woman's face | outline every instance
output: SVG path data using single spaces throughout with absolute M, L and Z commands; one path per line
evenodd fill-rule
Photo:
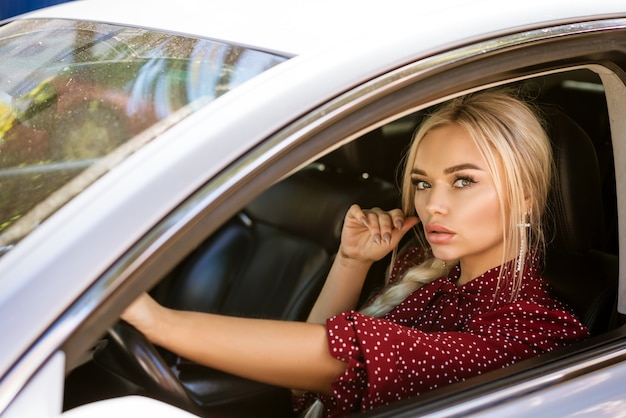
M 501 264 L 503 252 L 503 230 L 501 209 L 494 182 L 486 164 L 479 151 L 468 133 L 458 125 L 449 125 L 431 130 L 422 140 L 417 151 L 413 166 L 411 178 L 415 191 L 415 207 L 435 257 L 444 260 L 460 260 L 462 275 L 460 281 L 464 282 L 481 274 L 488 269 Z

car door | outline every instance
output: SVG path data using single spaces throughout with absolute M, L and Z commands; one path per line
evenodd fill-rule
M 606 100 L 611 146 L 615 161 L 616 217 L 625 206 L 623 164 L 626 122 L 619 116 L 626 107 L 626 92 L 624 70 L 626 66 L 626 22 L 622 19 L 608 19 L 537 28 L 482 40 L 425 57 L 383 74 L 346 92 L 279 130 L 209 181 L 122 257 L 77 303 L 75 309 L 87 300 L 98 300 L 85 311 L 86 319 L 70 331 L 60 347 L 70 365 L 75 365 L 106 327 L 114 322 L 121 311 L 139 292 L 152 287 L 196 247 L 246 206 L 254 197 L 291 173 L 365 133 L 391 124 L 453 96 L 497 86 L 539 83 L 559 79 L 548 77 L 554 74 L 566 75 L 577 71 L 572 81 L 584 83 L 587 76 L 599 80 Z M 623 402 L 624 357 L 625 329 L 613 325 L 611 331 L 597 336 L 593 340 L 538 361 L 524 363 L 414 399 L 405 401 L 371 412 L 370 416 L 454 415 L 516 413 L 526 416 L 529 399 L 539 415 L 562 416 L 575 412 L 569 409 L 555 409 L 559 400 L 575 391 L 577 403 L 570 405 L 578 411 L 595 411 L 603 405 Z M 620 276 L 621 290 L 615 315 L 617 325 L 626 311 L 623 280 Z M 589 382 L 601 380 L 607 385 L 589 388 Z M 615 232 L 618 240 L 624 235 L 623 223 Z M 619 244 L 615 255 L 620 256 Z M 60 367 L 55 361 L 51 367 Z

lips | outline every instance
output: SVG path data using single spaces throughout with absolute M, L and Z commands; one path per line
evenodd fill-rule
M 452 231 L 445 227 L 437 224 L 427 224 L 425 228 L 426 237 L 430 244 L 444 244 L 450 241 L 456 234 Z

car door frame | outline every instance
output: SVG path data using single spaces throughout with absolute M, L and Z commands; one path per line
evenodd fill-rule
M 254 152 L 265 155 L 252 160 L 263 160 L 264 164 L 249 171 L 245 178 L 249 181 L 245 186 L 241 185 L 231 195 L 234 205 L 227 209 L 219 199 L 220 206 L 207 205 L 204 209 L 206 215 L 195 228 L 205 230 L 214 228 L 217 223 L 212 218 L 216 212 L 225 211 L 224 217 L 228 217 L 245 204 L 250 195 L 250 188 L 257 190 L 265 188 L 285 175 L 325 152 L 393 119 L 424 108 L 453 96 L 492 86 L 551 73 L 586 68 L 596 72 L 607 87 L 607 95 L 616 159 L 624 155 L 625 141 L 616 138 L 626 138 L 626 126 L 616 115 L 625 107 L 624 68 L 626 68 L 625 20 L 614 19 L 583 24 L 561 26 L 502 37 L 453 50 L 405 66 L 352 90 L 298 121 L 271 138 Z M 533 381 L 516 381 L 524 390 L 490 388 L 488 382 L 484 384 L 483 392 L 473 393 L 472 399 L 489 399 L 489 403 L 479 402 L 481 410 L 512 398 L 520 398 L 564 382 L 572 381 L 582 375 L 592 379 L 591 373 L 602 373 L 609 364 L 619 368 L 624 359 L 624 330 L 620 329 L 613 334 L 593 341 L 586 348 L 576 347 L 580 352 L 564 352 L 535 366 L 535 376 L 525 376 Z M 465 395 L 462 402 L 464 413 L 477 410 L 478 405 Z M 267 156 L 267 148 L 285 141 L 293 145 Z M 616 167 L 619 191 L 624 174 L 622 167 Z M 451 411 L 449 406 L 440 405 L 437 413 L 443 416 Z M 624 312 L 623 285 L 620 292 L 620 311 Z M 620 208 L 626 207 L 623 194 L 618 194 Z M 382 416 L 397 416 L 399 409 L 390 408 L 391 414 Z M 416 410 L 412 404 L 408 409 L 407 415 L 415 414 Z M 545 377 L 550 368 L 555 368 L 550 377 Z M 530 366 L 527 362 L 521 366 L 521 371 Z M 615 379 L 623 376 L 623 372 L 616 373 Z M 502 373 L 508 377 L 513 369 Z M 430 405 L 439 404 L 432 399 Z M 622 225 L 620 232 L 626 232 Z M 419 411 L 426 412 L 430 407 Z
M 624 74 L 626 51 L 626 19 L 610 19 L 535 29 L 473 43 L 437 54 L 398 68 L 346 92 L 285 127 L 216 176 L 161 222 L 94 283 L 52 327 L 47 336 L 53 343 L 46 346 L 51 353 L 61 350 L 66 354 L 69 368 L 73 367 L 108 326 L 115 322 L 122 309 L 140 292 L 152 286 L 169 270 L 227 219 L 239 210 L 257 194 L 289 173 L 335 148 L 391 120 L 460 94 L 525 78 L 573 68 L 596 68 L 605 83 L 620 93 L 608 96 L 611 115 L 624 109 Z M 613 353 L 591 369 L 577 370 L 561 377 L 565 381 L 594 370 L 623 362 L 623 357 L 614 357 L 615 351 L 623 350 L 624 332 L 611 339 L 594 344 L 591 355 L 607 350 Z M 613 116 L 612 125 L 616 158 L 623 160 L 626 152 L 626 127 Z M 471 392 L 474 399 L 489 397 L 491 404 L 520 396 L 504 389 L 484 389 Z M 626 190 L 626 169 L 616 165 L 618 189 Z M 620 312 L 626 312 L 625 279 L 620 277 Z M 620 216 L 625 216 L 626 195 L 618 193 Z M 535 382 L 535 391 L 544 390 L 547 382 L 540 379 Z M 620 234 L 626 236 L 626 225 L 620 225 Z M 620 259 L 626 254 L 620 246 Z M 414 413 L 416 406 L 411 404 L 408 408 Z M 84 318 L 79 322 L 70 318 Z

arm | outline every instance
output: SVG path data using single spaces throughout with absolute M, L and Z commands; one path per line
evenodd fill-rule
M 371 265 L 384 257 L 397 246 L 400 240 L 405 233 L 417 224 L 418 220 L 414 217 L 405 217 L 401 210 L 383 211 L 377 208 L 369 210 L 363 210 L 357 205 L 353 205 L 347 212 L 343 226 L 341 243 L 338 252 L 322 290 L 307 320 L 312 323 L 324 324 L 327 318 L 349 310 L 355 309 L 360 295 L 361 290 Z
M 404 233 L 418 222 L 415 218 L 405 218 L 400 210 L 385 212 L 378 209 L 363 211 L 357 206 L 353 206 L 348 213 L 342 235 L 341 249 L 327 282 L 312 314 L 313 323 L 303 323 L 227 317 L 211 314 L 171 310 L 160 305 L 147 295 L 143 295 L 122 313 L 122 318 L 136 327 L 152 342 L 193 361 L 227 372 L 251 379 L 284 387 L 328 393 L 332 382 L 345 370 L 346 364 L 330 355 L 328 348 L 328 339 L 324 323 L 326 318 L 354 306 L 369 267 L 374 261 L 383 257 L 397 244 Z
M 333 389 L 337 395 L 336 411 L 351 410 L 357 406 L 354 402 L 358 398 L 358 406 L 366 409 L 418 394 L 481 374 L 565 345 L 585 337 L 587 331 L 572 315 L 560 310 L 550 310 L 533 303 L 509 304 L 508 306 L 474 317 L 466 326 L 454 331 L 427 332 L 383 319 L 370 317 L 354 312 L 333 317 L 328 321 L 330 349 L 334 356 L 350 365 Z M 454 322 L 453 315 L 448 315 L 447 321 Z M 425 324 L 426 329 L 431 328 L 432 324 Z
M 334 359 L 329 353 L 325 327 L 317 324 L 231 317 L 195 312 L 173 310 L 159 305 L 145 293 L 122 314 L 122 318 L 137 327 L 152 342 L 195 362 L 246 378 L 283 387 L 326 393 L 330 393 L 330 383 L 347 368 L 344 362 Z

